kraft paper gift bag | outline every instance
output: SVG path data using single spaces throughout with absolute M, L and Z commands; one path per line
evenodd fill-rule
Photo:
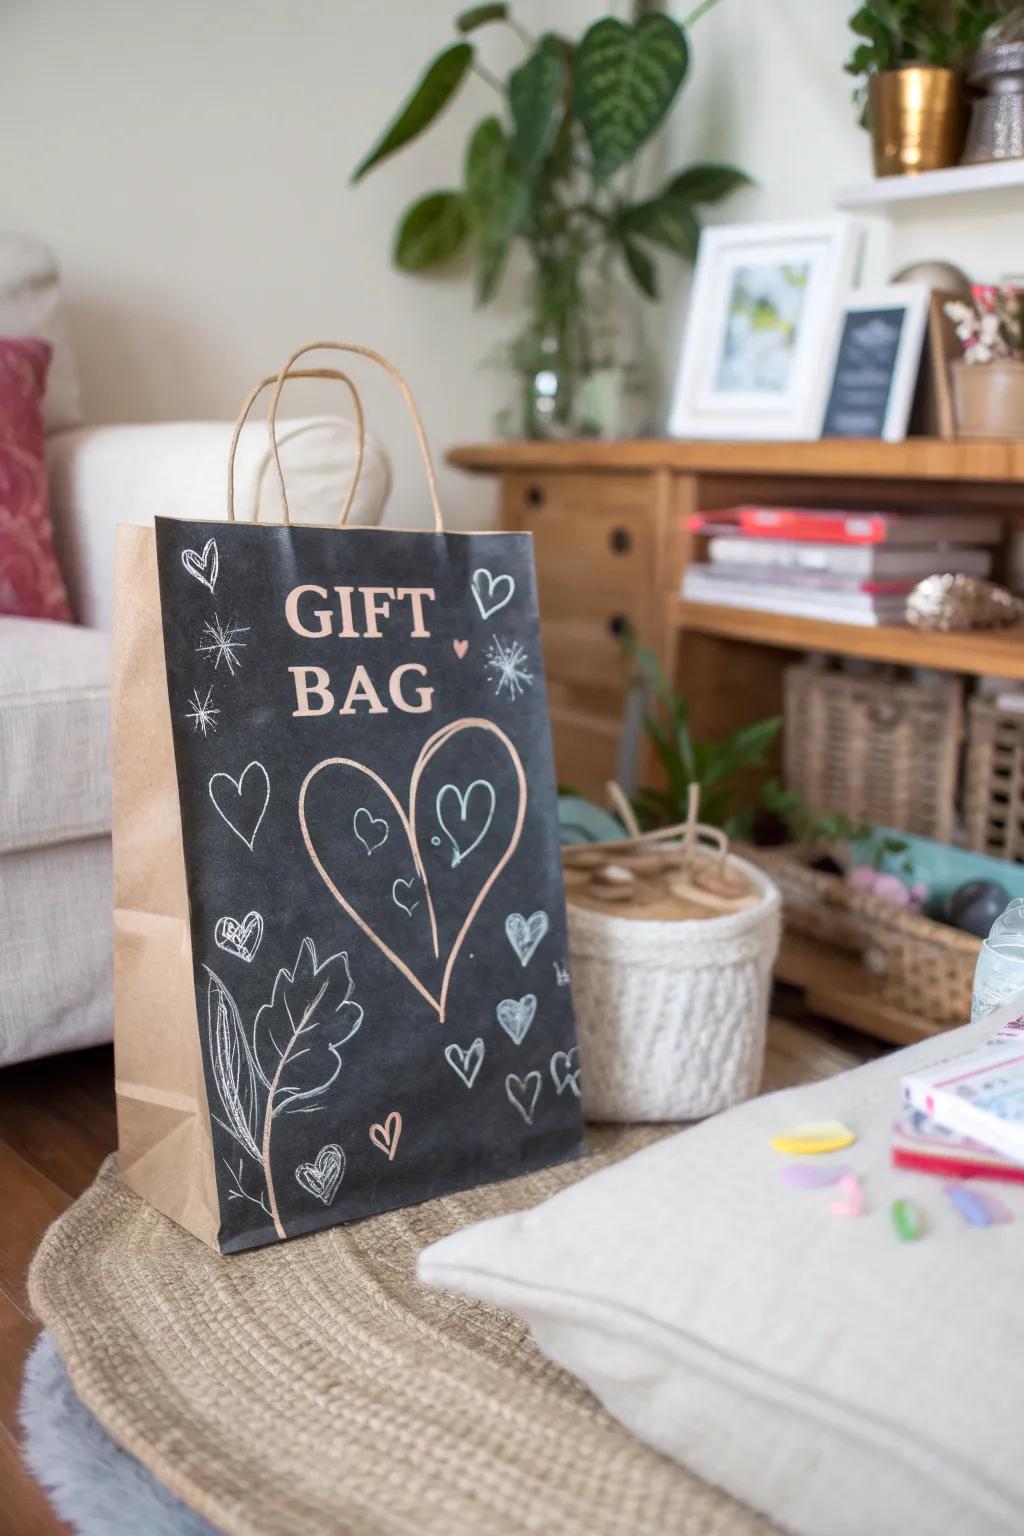
M 433 531 L 290 525 L 282 476 L 283 524 L 237 524 L 229 491 L 227 522 L 157 520 L 155 529 L 119 529 L 115 619 L 115 1031 L 121 1172 L 131 1187 L 208 1243 L 230 1253 L 536 1169 L 581 1154 L 580 1079 L 568 974 L 566 922 L 531 540 L 523 534 L 445 532 L 424 432 L 406 385 L 395 375 L 412 412 L 431 488 Z M 272 442 L 278 397 L 303 347 L 278 375 L 270 415 Z M 370 349 L 323 344 L 366 356 L 395 372 Z

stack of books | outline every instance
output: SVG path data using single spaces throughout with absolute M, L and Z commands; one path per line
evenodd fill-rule
M 990 548 L 1002 535 L 998 517 L 962 511 L 852 512 L 742 505 L 723 512 L 699 513 L 688 519 L 688 529 L 708 535 L 707 560 L 687 567 L 681 593 L 686 600 L 869 626 L 903 622 L 907 595 L 919 581 L 931 574 L 952 572 L 987 578 L 993 565 Z

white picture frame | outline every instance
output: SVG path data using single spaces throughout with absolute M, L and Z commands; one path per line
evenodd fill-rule
M 863 225 L 845 215 L 824 220 L 719 226 L 702 231 L 682 356 L 676 379 L 668 430 L 675 437 L 729 439 L 813 439 L 820 436 L 842 304 L 856 280 L 863 234 Z
M 846 297 L 840 316 L 822 428 L 823 437 L 872 438 L 901 443 L 907 435 L 929 322 L 931 291 L 927 284 L 910 282 L 857 290 Z M 870 342 L 866 355 L 858 361 L 856 349 L 864 350 L 865 335 Z M 877 326 L 877 340 L 864 326 Z M 897 315 L 900 323 L 894 336 L 893 321 Z M 841 386 L 845 393 L 836 400 Z

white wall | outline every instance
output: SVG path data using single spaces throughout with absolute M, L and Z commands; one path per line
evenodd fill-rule
M 0 216 L 7 227 L 35 232 L 55 248 L 63 265 L 88 414 L 96 420 L 233 415 L 248 386 L 302 340 L 325 336 L 372 343 L 403 367 L 420 401 L 438 458 L 450 443 L 488 437 L 504 394 L 502 377 L 480 365 L 515 328 L 518 313 L 512 288 L 492 310 L 474 311 L 466 272 L 420 280 L 393 272 L 388 256 L 396 218 L 407 201 L 456 177 L 467 130 L 493 101 L 485 85 L 473 79 L 458 104 L 427 137 L 352 189 L 346 177 L 433 50 L 446 40 L 458 0 L 71 0 L 6 0 L 0 9 L 0 142 L 6 146 Z M 868 146 L 849 105 L 849 81 L 840 73 L 852 0 L 724 0 L 694 28 L 694 70 L 684 100 L 654 160 L 734 159 L 759 181 L 715 216 L 732 219 L 822 215 L 838 186 L 868 174 Z M 1015 201 L 959 202 L 880 224 L 868 274 L 878 277 L 912 257 L 946 256 L 982 277 L 1020 268 L 1020 194 Z M 386 384 L 365 378 L 369 419 L 391 447 L 398 473 L 393 519 L 419 516 L 424 501 L 412 437 Z M 488 483 L 445 472 L 442 487 L 454 521 L 480 526 L 493 502 Z M 607 7 L 589 0 L 519 0 L 524 21 L 574 30 Z M 649 317 L 670 374 L 686 280 L 667 263 L 668 312 Z M 484 45 L 500 59 L 513 57 L 512 40 L 491 32 Z

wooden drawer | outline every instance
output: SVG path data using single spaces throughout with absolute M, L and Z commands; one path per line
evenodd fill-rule
M 503 478 L 502 525 L 506 530 L 523 530 L 533 533 L 538 576 L 542 583 L 578 588 L 581 583 L 636 595 L 649 595 L 655 588 L 657 561 L 657 525 L 654 476 L 559 473 L 524 474 L 512 473 Z
M 557 780 L 559 784 L 603 804 L 606 800 L 605 784 L 615 777 L 620 729 L 619 722 L 571 709 L 552 706 L 550 712 Z
M 651 600 L 642 603 L 635 595 L 582 585 L 571 589 L 548 584 L 542 577 L 539 595 L 542 645 L 546 672 L 550 678 L 612 689 L 621 694 L 626 688 L 631 669 L 618 638 L 629 627 L 647 645 L 656 639 L 659 605 Z

